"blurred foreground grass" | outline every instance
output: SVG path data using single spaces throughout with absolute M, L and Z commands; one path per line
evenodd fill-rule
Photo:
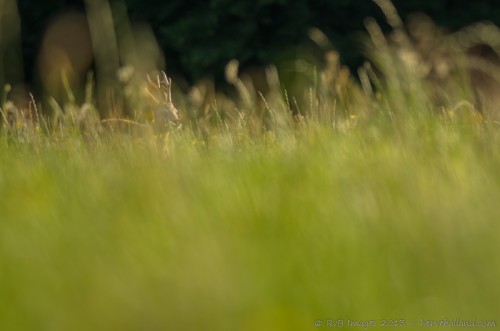
M 212 82 L 201 82 L 184 93 L 176 89 L 171 96 L 172 81 L 146 81 L 146 73 L 157 68 L 158 56 L 149 33 L 127 52 L 113 46 L 112 30 L 104 36 L 95 32 L 112 27 L 112 10 L 108 7 L 88 9 L 99 85 L 95 90 L 92 74 L 88 76 L 86 90 L 71 84 L 66 67 L 53 60 L 44 102 L 6 87 L 2 97 L 0 127 L 0 330 L 316 330 L 315 320 L 406 321 L 406 329 L 421 329 L 420 320 L 456 319 L 500 322 L 500 241 L 500 132 L 496 99 L 500 83 L 466 66 L 467 48 L 487 31 L 488 41 L 500 40 L 500 30 L 484 25 L 443 40 L 425 19 L 414 35 L 424 32 L 425 46 L 448 45 L 435 56 L 415 46 L 388 1 L 378 1 L 395 32 L 387 39 L 372 19 L 366 22 L 371 41 L 368 45 L 376 70 L 366 63 L 355 80 L 333 51 L 327 49 L 322 67 L 299 60 L 288 65 L 299 73 L 299 83 L 287 92 L 275 67 L 265 70 L 266 88 L 262 90 L 238 71 L 238 61 L 229 62 L 225 75 L 233 94 L 217 93 Z M 180 123 L 161 123 L 156 115 L 173 108 L 172 101 L 182 114 Z M 495 61 L 471 57 L 470 64 L 480 64 L 495 78 Z M 320 45 L 328 45 L 320 31 L 312 30 L 311 38 Z M 111 82 L 120 63 L 120 85 Z M 127 34 L 117 34 L 117 40 L 127 39 Z
M 189 133 L 172 134 L 168 156 L 152 145 L 144 146 L 126 137 L 93 147 L 73 141 L 13 148 L 2 142 L 0 150 L 0 330 L 313 330 L 315 319 L 402 319 L 418 322 L 422 319 L 458 318 L 491 320 L 497 317 L 500 305 L 500 245 L 498 240 L 500 213 L 500 136 L 497 128 L 451 125 L 438 120 L 421 124 L 420 130 L 402 136 L 376 125 L 340 132 L 312 124 L 280 137 L 272 133 L 259 138 L 231 141 L 229 135 L 214 136 L 210 145 L 199 144 Z

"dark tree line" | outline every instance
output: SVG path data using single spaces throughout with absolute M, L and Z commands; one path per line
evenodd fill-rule
M 334 45 L 341 53 L 343 62 L 353 66 L 360 64 L 362 59 L 359 49 L 359 32 L 364 31 L 363 21 L 367 17 L 375 17 L 380 23 L 384 20 L 378 7 L 370 0 L 252 0 L 244 1 L 222 0 L 172 0 L 166 1 L 144 0 L 124 0 L 131 21 L 150 23 L 160 44 L 166 55 L 169 68 L 174 68 L 191 81 L 207 75 L 220 79 L 225 65 L 230 59 L 237 58 L 243 65 L 272 63 L 294 55 L 299 46 L 307 42 L 307 32 L 310 27 L 316 27 L 325 32 Z M 402 17 L 416 11 L 425 12 L 440 25 L 454 29 L 478 21 L 488 20 L 500 25 L 500 7 L 497 0 L 435 0 L 431 1 L 411 0 L 393 0 Z M 49 22 L 60 13 L 69 10 L 84 11 L 82 0 L 59 0 L 45 1 L 19 0 L 18 4 L 21 17 L 24 59 L 27 76 L 31 75 L 35 57 L 37 53 L 43 31 Z

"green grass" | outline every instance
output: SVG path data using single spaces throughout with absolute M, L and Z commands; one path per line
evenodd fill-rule
M 40 101 L 29 96 L 25 101 L 6 85 L 0 106 L 0 331 L 177 330 L 328 330 L 327 320 L 342 321 L 346 330 L 348 321 L 375 321 L 379 327 L 385 321 L 405 320 L 407 330 L 425 330 L 420 321 L 453 319 L 500 322 L 500 241 L 500 132 L 498 113 L 473 99 L 481 87 L 468 87 L 463 58 L 453 59 L 454 47 L 442 55 L 451 68 L 449 77 L 437 79 L 424 73 L 428 63 L 408 64 L 400 54 L 419 56 L 404 34 L 388 1 L 379 1 L 398 35 L 407 39 L 396 51 L 373 21 L 366 21 L 372 41 L 368 48 L 377 71 L 366 65 L 358 71 L 361 84 L 339 63 L 337 54 L 326 49 L 324 66 L 296 62 L 298 82 L 286 92 L 275 67 L 267 68 L 268 92 L 260 94 L 252 83 L 238 76 L 236 61 L 226 71 L 233 97 L 213 92 L 213 83 L 202 82 L 186 91 L 174 90 L 171 98 L 183 117 L 182 126 L 166 128 L 150 122 L 161 104 L 146 90 L 145 71 L 152 64 L 141 58 L 123 63 L 132 76 L 118 85 L 101 83 L 95 91 L 91 74 L 85 91 L 72 91 L 61 68 L 60 95 Z M 108 40 L 93 40 L 104 54 L 115 54 Z M 98 80 L 114 74 L 113 68 L 96 74 Z M 110 13 L 89 20 L 114 20 Z M 494 98 L 494 84 L 482 88 Z M 120 53 L 113 63 L 128 59 Z M 316 319 L 324 322 L 323 327 L 314 327 Z
M 494 320 L 500 308 L 500 245 L 497 239 L 500 228 L 500 136 L 497 128 L 451 125 L 438 120 L 415 124 L 415 133 L 408 129 L 404 135 L 377 124 L 341 131 L 310 124 L 283 135 L 270 133 L 257 139 L 235 139 L 226 131 L 201 144 L 188 133 L 171 134 L 168 153 L 158 146 L 141 144 L 127 136 L 95 146 L 74 140 L 10 146 L 4 141 L 0 148 L 0 330 L 313 330 L 315 319 L 369 320 L 396 319 L 418 322 L 422 319 L 452 318 Z

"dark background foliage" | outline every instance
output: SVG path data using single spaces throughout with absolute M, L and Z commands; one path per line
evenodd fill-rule
M 325 33 L 342 55 L 342 61 L 354 68 L 362 62 L 358 34 L 364 30 L 363 20 L 367 17 L 375 17 L 380 23 L 384 20 L 378 7 L 370 0 L 252 0 L 244 1 L 222 0 L 125 0 L 132 22 L 147 22 L 151 24 L 158 40 L 165 53 L 169 71 L 175 70 L 191 81 L 207 76 L 221 80 L 225 64 L 231 59 L 237 58 L 243 66 L 271 63 L 296 55 L 301 45 L 307 44 L 307 32 L 310 27 L 317 27 Z M 440 25 L 453 29 L 478 21 L 488 20 L 500 25 L 500 7 L 497 0 L 435 0 L 431 1 L 411 0 L 393 0 L 403 19 L 410 13 L 418 11 L 426 13 Z M 43 32 L 49 22 L 60 13 L 72 9 L 84 12 L 83 0 L 57 0 L 45 1 L 19 0 L 18 4 L 22 22 L 23 46 L 25 68 L 29 79 Z

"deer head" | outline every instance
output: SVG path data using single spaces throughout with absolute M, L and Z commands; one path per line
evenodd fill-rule
M 169 124 L 171 123 L 176 124 L 180 121 L 178 111 L 173 104 L 171 92 L 172 83 L 172 79 L 168 77 L 164 71 L 162 71 L 156 75 L 156 80 L 153 80 L 148 74 L 147 77 L 148 83 L 146 89 L 152 99 L 153 113 L 154 118 L 153 119 L 156 124 L 163 125 Z

